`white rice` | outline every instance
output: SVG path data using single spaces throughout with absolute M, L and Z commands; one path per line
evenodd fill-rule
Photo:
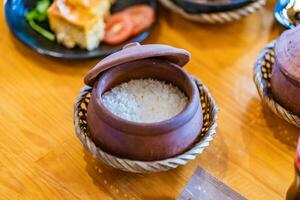
M 155 80 L 151 79 L 138 79 L 136 80 L 132 80 L 128 82 L 123 83 L 113 88 L 109 91 L 103 94 L 102 99 L 105 106 L 107 108 L 113 113 L 118 116 L 124 119 L 131 121 L 143 123 L 150 123 L 162 121 L 169 119 L 173 117 L 182 111 L 187 105 L 188 99 L 182 91 L 177 87 L 171 84 L 168 84 L 162 81 Z

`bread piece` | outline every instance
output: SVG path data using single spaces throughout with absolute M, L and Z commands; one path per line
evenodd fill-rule
M 86 48 L 87 50 L 91 50 L 96 49 L 104 36 L 104 32 L 105 26 L 103 13 L 101 16 L 99 13 L 95 14 L 92 10 L 88 9 L 84 6 L 80 5 L 75 5 L 74 2 L 71 4 L 66 0 L 55 0 L 52 4 L 48 11 L 49 22 L 51 29 L 55 32 L 56 36 L 58 42 L 64 45 L 69 48 L 73 48 L 76 44 L 77 45 L 82 48 Z M 96 8 L 100 11 L 100 7 Z M 103 11 L 109 8 L 106 7 Z M 106 5 L 105 3 L 100 5 Z M 94 6 L 93 9 L 96 9 Z M 92 0 L 90 1 L 96 1 Z

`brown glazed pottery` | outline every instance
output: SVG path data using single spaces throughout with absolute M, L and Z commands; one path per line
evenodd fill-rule
M 292 113 L 300 116 L 300 26 L 295 28 L 284 32 L 277 41 L 275 47 L 275 62 L 272 70 L 271 85 L 272 93 L 277 101 L 285 108 Z
M 203 123 L 202 110 L 199 98 L 199 93 L 196 85 L 189 75 L 181 67 L 189 61 L 190 55 L 187 51 L 164 45 L 141 45 L 133 43 L 126 46 L 120 51 L 107 57 L 98 63 L 85 77 L 85 83 L 93 87 L 87 113 L 87 117 L 89 132 L 90 136 L 97 146 L 106 152 L 121 158 L 126 158 L 134 160 L 151 161 L 165 159 L 176 155 L 182 153 L 192 146 L 193 143 L 201 131 Z M 140 79 L 143 78 L 152 78 L 165 81 L 173 84 L 179 87 L 187 96 L 189 100 L 185 109 L 173 118 L 164 121 L 153 123 L 138 123 L 126 120 L 119 117 L 110 112 L 104 105 L 101 97 L 104 93 L 117 85 L 132 79 Z

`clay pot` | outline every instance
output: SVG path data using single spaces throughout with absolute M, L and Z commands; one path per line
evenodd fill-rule
M 277 42 L 275 46 L 275 62 L 272 71 L 271 83 L 271 87 L 272 93 L 276 100 L 285 108 L 296 115 L 300 115 L 300 25 L 297 28 L 285 31 L 280 37 Z
M 87 117 L 89 133 L 94 142 L 102 149 L 107 152 L 118 157 L 144 161 L 148 161 L 159 160 L 172 157 L 185 151 L 191 146 L 201 131 L 203 122 L 202 115 L 202 109 L 200 104 L 198 88 L 191 78 L 181 67 L 178 63 L 184 65 L 189 59 L 189 54 L 182 50 L 167 46 L 163 46 L 163 50 L 160 51 L 164 56 L 145 56 L 140 59 L 128 59 L 124 62 L 111 65 L 103 71 L 99 70 L 99 66 L 103 68 L 103 62 L 107 66 L 107 60 L 112 59 L 107 57 L 105 62 L 101 61 L 85 78 L 86 84 L 93 85 L 92 95 L 88 106 Z M 143 78 L 151 78 L 164 81 L 169 82 L 179 87 L 187 96 L 189 100 L 185 109 L 173 118 L 164 121 L 153 123 L 139 123 L 126 120 L 115 115 L 104 106 L 101 96 L 107 91 L 123 82 L 126 82 L 133 79 L 140 79 Z M 166 54 L 166 49 L 184 53 L 184 62 L 175 59 L 174 54 L 170 57 Z M 130 52 L 138 53 L 139 48 L 145 48 L 142 46 L 134 46 L 137 44 L 129 46 Z M 121 55 L 127 54 L 130 58 L 136 58 L 133 54 L 128 53 L 128 49 L 123 49 Z M 136 51 L 130 48 L 138 48 Z M 115 58 L 116 55 L 110 55 Z

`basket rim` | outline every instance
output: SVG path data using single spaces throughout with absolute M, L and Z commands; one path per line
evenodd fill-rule
M 254 66 L 253 74 L 253 78 L 257 89 L 260 96 L 264 103 L 267 104 L 270 109 L 279 117 L 296 126 L 300 128 L 300 116 L 296 115 L 292 113 L 286 109 L 272 98 L 272 96 L 270 96 L 271 92 L 267 86 L 267 82 L 266 81 L 263 77 L 261 71 L 262 73 L 262 64 L 266 59 L 265 60 L 265 55 L 273 49 L 277 40 L 273 40 L 273 41 L 266 45 L 264 49 L 261 51 L 259 56 Z
M 178 6 L 171 0 L 159 0 L 160 3 L 167 8 L 176 13 L 181 15 L 182 16 L 186 19 L 193 21 L 195 21 L 205 23 L 213 23 L 211 24 L 220 23 L 226 23 L 239 20 L 243 17 L 245 17 L 252 13 L 256 12 L 260 9 L 266 4 L 266 0 L 257 0 L 246 5 L 242 7 L 230 10 L 225 11 L 221 11 L 209 13 L 189 13 L 179 6 Z
M 181 154 L 177 155 L 173 157 L 160 160 L 152 161 L 146 161 L 134 160 L 126 158 L 121 158 L 117 156 L 111 154 L 104 151 L 94 143 L 90 137 L 83 132 L 79 126 L 79 120 L 78 116 L 79 112 L 78 108 L 86 94 L 88 94 L 92 89 L 92 87 L 86 85 L 81 89 L 80 93 L 75 102 L 74 107 L 74 116 L 73 120 L 75 127 L 75 131 L 77 136 L 86 148 L 94 155 L 101 160 L 107 164 L 112 166 L 112 163 L 107 163 L 107 161 L 101 157 L 104 156 L 115 161 L 116 168 L 121 169 L 117 166 L 124 165 L 124 162 L 133 165 L 137 168 L 141 165 L 149 165 L 150 167 L 156 165 L 168 166 L 169 169 L 178 167 L 180 165 L 185 165 L 188 161 L 196 158 L 196 155 L 202 153 L 204 149 L 208 146 L 210 142 L 213 138 L 216 132 L 217 126 L 217 116 L 218 108 L 214 100 L 209 92 L 207 88 L 198 78 L 192 77 L 196 84 L 199 91 L 199 87 L 202 87 L 203 91 L 207 96 L 211 106 L 211 122 L 205 134 L 199 141 L 195 143 L 193 147 L 186 151 Z M 133 166 L 127 165 L 123 167 L 130 168 L 125 170 L 130 172 L 141 173 L 148 171 L 143 169 L 139 170 L 131 167 Z M 147 170 L 150 172 L 166 171 L 167 169 L 163 170 Z M 200 135 L 202 131 L 198 134 Z

